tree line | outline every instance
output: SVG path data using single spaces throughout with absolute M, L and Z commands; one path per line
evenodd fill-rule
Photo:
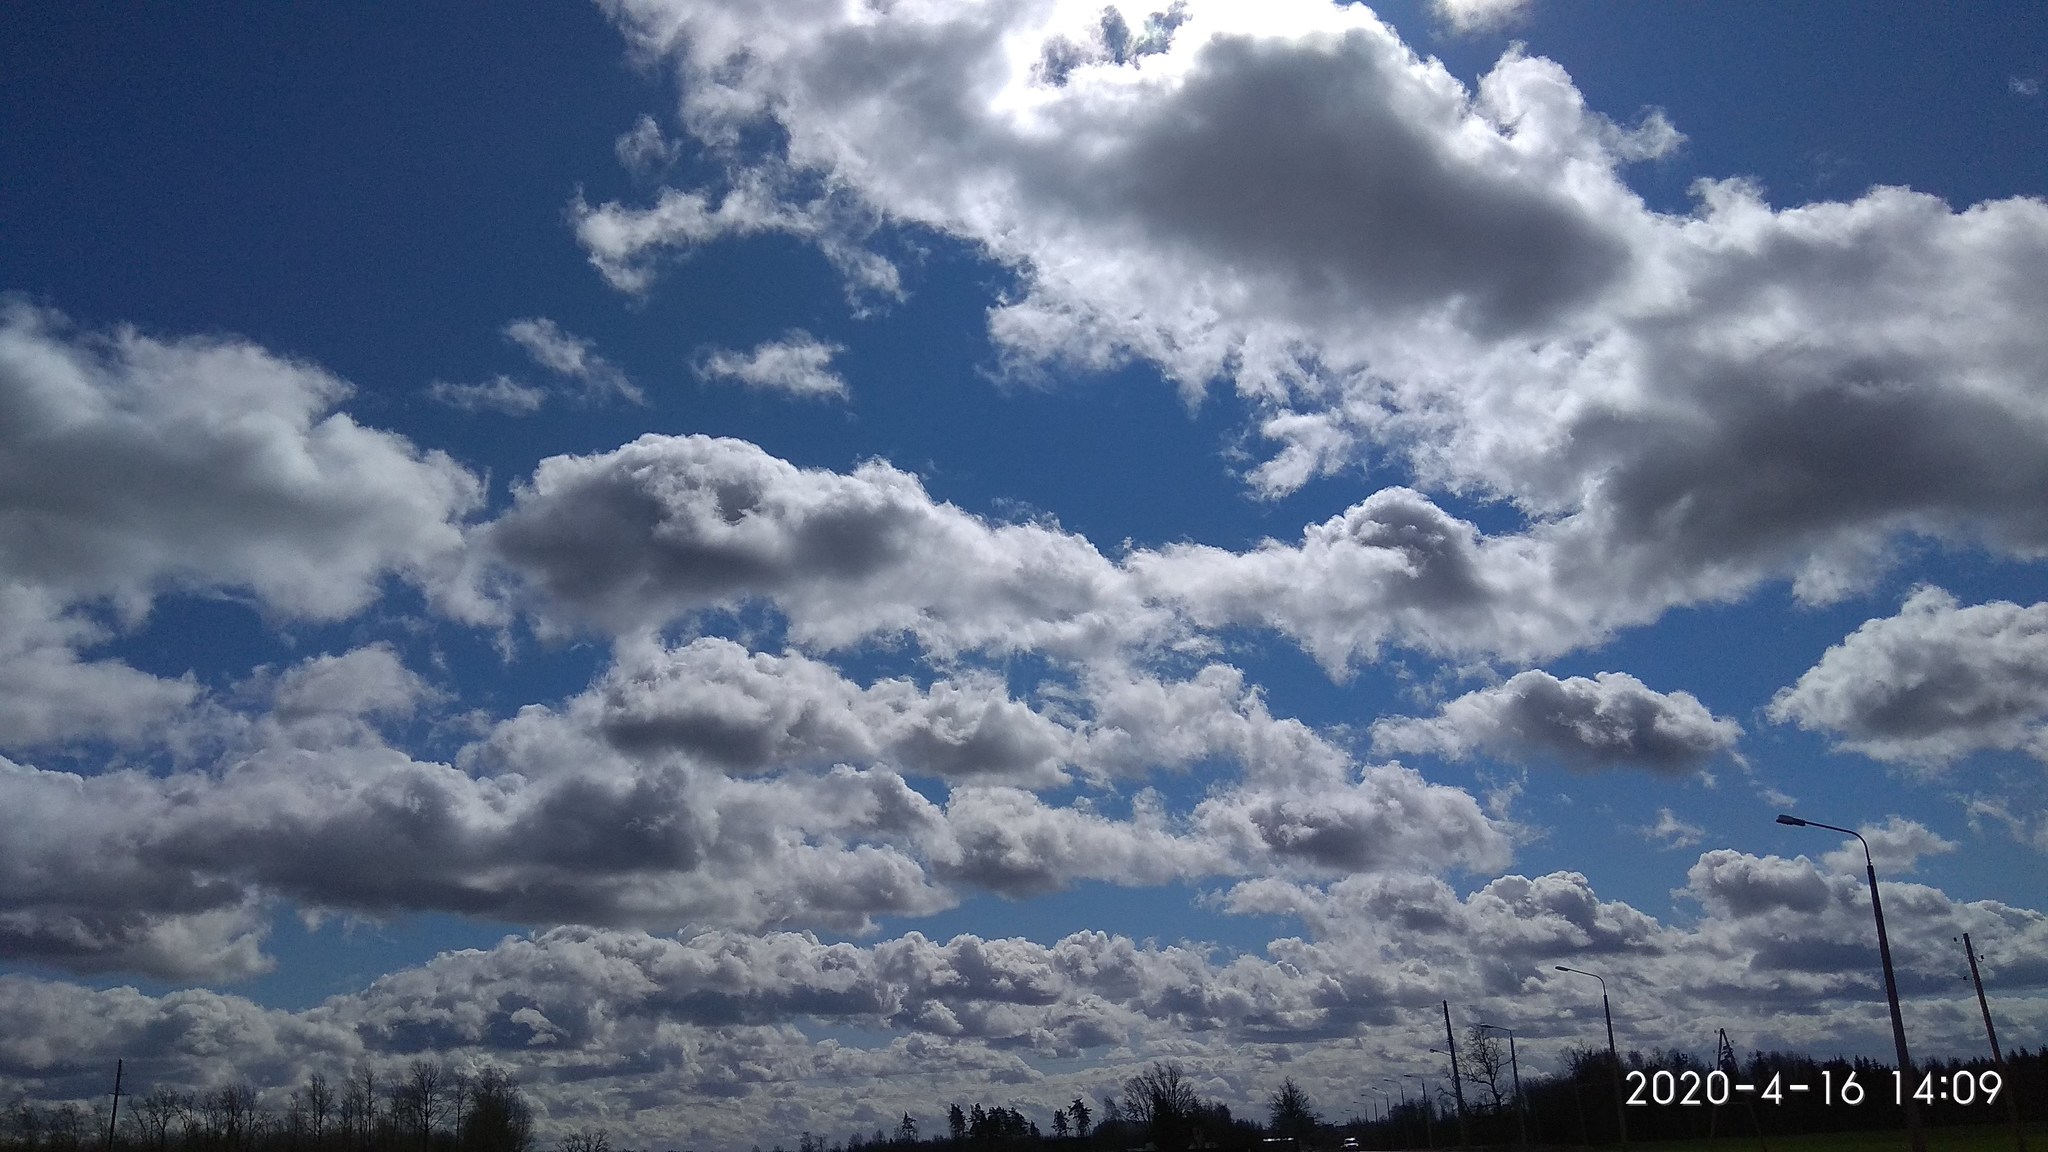
M 1361 1076 L 1357 1088 L 1381 1083 L 1379 1106 L 1346 1100 L 1343 1118 L 1324 1111 L 1290 1078 L 1269 1093 L 1258 1120 L 1235 1116 L 1227 1104 L 1202 1098 L 1182 1064 L 1158 1061 L 1089 1102 L 1080 1096 L 1048 1113 L 992 1102 L 951 1103 L 930 1127 L 906 1112 L 893 1127 L 836 1139 L 803 1131 L 795 1152 L 1029 1152 L 1042 1146 L 1066 1152 L 1119 1152 L 1148 1146 L 1156 1152 L 1452 1148 L 1462 1146 L 1587 1146 L 1619 1143 L 1615 1087 L 1630 1071 L 1723 1072 L 1741 1083 L 1842 1083 L 1853 1073 L 1865 1091 L 1856 1107 L 1824 1102 L 1817 1091 L 1784 1093 L 1778 1103 L 1743 1093 L 1720 1105 L 1626 1107 L 1630 1141 L 1726 1138 L 1767 1146 L 1772 1136 L 1902 1128 L 1903 1115 L 1892 1094 L 1891 1066 L 1876 1062 L 1753 1050 L 1741 1061 L 1725 1049 L 1714 1063 L 1677 1049 L 1627 1052 L 1618 1066 L 1605 1049 L 1571 1049 L 1558 1072 L 1520 1076 L 1496 1036 L 1474 1028 L 1459 1047 L 1461 1106 L 1448 1076 Z M 362 1068 L 335 1083 L 316 1073 L 286 1094 L 282 1108 L 264 1108 L 248 1083 L 191 1093 L 160 1086 L 122 1100 L 112 1142 L 118 1152 L 537 1152 L 532 1111 L 515 1082 L 495 1069 L 470 1076 L 418 1059 L 403 1074 L 382 1079 Z M 106 1108 L 67 1103 L 41 1109 L 23 1100 L 7 1110 L 0 1132 L 4 1152 L 97 1152 L 109 1143 Z M 2024 1123 L 2048 1122 L 2048 1049 L 2012 1051 L 2000 1069 L 2004 1082 L 1996 1105 L 1937 1100 L 1922 1108 L 1923 1121 L 1934 1127 L 2001 1122 L 2010 1097 Z M 587 1128 L 558 1137 L 551 1152 L 615 1152 L 603 1128 Z M 1915 1072 L 1949 1078 L 1993 1070 L 1990 1060 L 1923 1061 Z
M 282 1109 L 263 1108 L 255 1085 L 236 1083 L 196 1092 L 161 1085 L 120 1099 L 110 1140 L 120 1152 L 532 1152 L 534 1116 L 514 1080 L 492 1068 L 470 1077 L 433 1061 L 415 1060 L 402 1075 L 380 1079 L 372 1069 L 362 1068 L 335 1082 L 316 1072 L 288 1093 Z M 44 1109 L 20 1100 L 5 1113 L 5 1139 L 11 1152 L 99 1152 L 110 1143 L 108 1102 L 99 1102 L 89 1113 L 72 1101 Z

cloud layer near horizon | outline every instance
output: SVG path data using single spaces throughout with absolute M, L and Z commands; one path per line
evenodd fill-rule
M 1091 931 L 1049 943 L 960 935 L 942 943 L 915 933 L 867 944 L 829 943 L 804 933 L 662 935 L 567 926 L 439 957 L 298 1013 L 263 1008 L 241 998 L 196 990 L 156 996 L 0 976 L 0 1077 L 61 1098 L 82 1069 L 118 1052 L 162 1083 L 285 1085 L 307 1071 L 399 1066 L 421 1051 L 512 1070 L 537 1098 L 551 1127 L 607 1124 L 728 1143 L 767 1124 L 827 1130 L 911 1111 L 929 1120 L 934 1092 L 985 1094 L 1046 1110 L 1115 1080 L 1118 1068 L 1168 1050 L 1239 1107 L 1255 1103 L 1284 1064 L 1314 1092 L 1333 1092 L 1354 1072 L 1297 1045 L 1366 1040 L 1387 1067 L 1428 1065 L 1436 1000 L 1448 995 L 1475 1018 L 1512 1003 L 1531 1065 L 1547 1064 L 1599 1022 L 1576 985 L 1545 977 L 1552 962 L 1595 963 L 1617 980 L 1616 1014 L 1628 1046 L 1664 1043 L 1707 1013 L 1758 1046 L 1832 1044 L 1884 1033 L 1858 868 L 1718 850 L 1699 856 L 1684 891 L 1703 911 L 1696 926 L 1672 926 L 1596 895 L 1581 875 L 1502 876 L 1462 899 L 1443 882 L 1417 873 L 1351 877 L 1325 886 L 1254 880 L 1230 892 L 1232 911 L 1295 912 L 1311 930 L 1242 956 Z M 1993 957 L 1986 981 L 2006 996 L 2048 986 L 2048 917 L 1991 902 L 1960 903 L 1920 885 L 1891 884 L 1903 979 L 1918 1036 L 1970 1037 L 1973 1004 L 1953 992 L 1948 950 L 1929 943 L 1967 929 Z M 852 1027 L 891 1038 L 874 1043 L 815 1042 L 808 1029 Z M 789 1109 L 785 1088 L 820 1079 L 846 1084 Z M 2022 1027 L 2042 1023 L 2039 999 L 2007 1000 Z M 1053 1071 L 1082 1056 L 1106 1062 L 1093 1072 Z M 643 1074 L 657 1068 L 672 1089 L 648 1089 Z M 704 1097 L 722 1101 L 710 1112 L 686 1106 Z

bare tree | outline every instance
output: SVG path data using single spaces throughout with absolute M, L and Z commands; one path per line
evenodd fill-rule
M 76 1152 L 81 1143 L 85 1127 L 85 1116 L 76 1103 L 67 1101 L 52 1109 L 47 1118 L 47 1133 L 49 1146 L 56 1152 Z
M 254 1088 L 247 1084 L 224 1085 L 200 1098 L 199 1107 L 208 1140 L 228 1152 L 239 1152 L 249 1141 L 256 1111 L 256 1096 Z
M 355 1149 L 367 1149 L 372 1141 L 377 1123 L 377 1098 L 374 1072 L 368 1068 L 363 1068 L 346 1078 L 338 1113 L 338 1119 L 345 1143 Z
M 166 1086 L 156 1086 L 134 1105 L 140 1111 L 131 1111 L 131 1115 L 140 1115 L 145 1142 L 158 1152 L 165 1152 L 169 1139 L 170 1129 L 173 1124 L 183 1124 L 189 1115 L 190 1098 Z
M 1459 1053 L 1461 1070 L 1467 1080 L 1486 1089 L 1490 1097 L 1489 1107 L 1495 1111 L 1501 1108 L 1510 1085 L 1507 1081 L 1510 1060 L 1508 1049 L 1492 1030 L 1475 1025 L 1468 1029 L 1464 1049 Z
M 579 1132 L 569 1134 L 563 1137 L 560 1146 L 560 1152 L 611 1152 L 607 1131 L 602 1128 L 586 1128 Z
M 308 1135 L 310 1126 L 303 1089 L 292 1089 L 288 1095 L 284 1120 L 284 1130 L 288 1147 L 296 1152 Z
M 1146 1130 L 1158 1152 L 1184 1152 L 1191 1142 L 1200 1102 L 1182 1066 L 1173 1061 L 1157 1062 L 1125 1081 L 1122 1103 L 1123 1117 Z
M 496 1069 L 486 1069 L 477 1078 L 471 1090 L 469 1104 L 458 1127 L 458 1142 L 463 1152 L 528 1152 L 531 1145 L 532 1115 L 512 1079 Z
M 27 1152 L 33 1152 L 40 1144 L 44 1126 L 42 1114 L 28 1100 L 22 1100 L 8 1110 L 7 1117 L 17 1147 Z
M 444 1104 L 445 1072 L 440 1064 L 424 1059 L 416 1059 L 410 1065 L 402 1085 L 409 1112 L 409 1124 L 416 1132 L 423 1152 L 430 1150 L 432 1134 Z
M 333 1110 L 334 1102 L 332 1090 L 323 1074 L 316 1072 L 310 1075 L 304 1088 L 305 1108 L 313 1144 L 318 1148 L 324 1145 L 328 1122 Z

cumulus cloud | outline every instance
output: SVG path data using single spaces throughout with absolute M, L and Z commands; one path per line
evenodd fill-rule
M 1868 620 L 1771 701 L 1769 718 L 1839 735 L 1839 746 L 1885 761 L 1935 770 L 1981 749 L 2022 749 L 2048 762 L 2048 603 L 2025 607 L 2002 600 L 1964 608 L 1944 590 L 1928 587 L 1912 593 L 1895 617 Z
M 831 368 L 831 360 L 844 349 L 840 345 L 824 342 L 801 330 L 793 330 L 780 339 L 763 343 L 745 352 L 726 349 L 710 349 L 699 357 L 697 371 L 706 379 L 735 382 L 753 390 L 779 392 L 802 398 L 844 398 L 849 394 L 845 380 Z
M 1368 1038 L 1384 1065 L 1426 1067 L 1441 1036 L 1436 1002 L 1447 996 L 1482 1020 L 1512 1004 L 1529 1035 L 1523 1056 L 1532 1060 L 1599 1029 L 1599 1001 L 1577 982 L 1549 976 L 1553 963 L 1593 966 L 1609 976 L 1620 1039 L 1630 1047 L 1684 1046 L 1703 1012 L 1767 1046 L 1805 1044 L 1881 1054 L 1890 1043 L 1861 878 L 1794 860 L 1721 850 L 1700 856 L 1683 889 L 1701 915 L 1679 926 L 1599 895 L 1582 874 L 1500 875 L 1463 894 L 1436 877 L 1400 872 L 1348 877 L 1324 884 L 1268 877 L 1239 884 L 1221 899 L 1229 912 L 1294 917 L 1308 930 L 1245 954 L 1090 930 L 1048 942 L 960 934 L 942 942 L 916 932 L 855 945 L 795 932 L 692 931 L 673 935 L 584 927 L 555 928 L 433 958 L 296 1013 L 202 990 L 157 995 L 0 976 L 0 1081 L 34 1098 L 82 1096 L 82 1069 L 123 1052 L 169 1083 L 215 1083 L 242 1077 L 280 1086 L 312 1070 L 393 1069 L 424 1053 L 510 1068 L 541 1106 L 542 1124 L 575 1129 L 631 1083 L 634 1106 L 609 1118 L 626 1136 L 688 1135 L 694 1143 L 735 1144 L 767 1122 L 825 1130 L 872 1104 L 886 1117 L 985 1091 L 993 1078 L 1020 1104 L 1051 1108 L 1121 1075 L 1121 1062 L 1168 1043 L 1236 1105 L 1255 1104 L 1285 1068 L 1311 1085 L 1355 1083 L 1355 1042 Z M 1961 902 L 1926 886 L 1888 883 L 1901 978 L 1930 1044 L 1973 1042 L 1974 1003 L 1955 987 L 1950 937 L 1969 930 L 1987 952 L 1986 975 L 2023 1022 L 2039 1018 L 2038 997 L 2010 995 L 2048 986 L 2048 916 L 1992 901 Z M 864 1044 L 814 1038 L 813 1025 L 876 1034 Z
M 22 828 L 0 845 L 0 922 L 13 953 L 73 968 L 234 979 L 263 969 L 263 910 L 276 902 L 374 915 L 433 910 L 511 920 L 668 929 L 684 924 L 869 931 L 878 917 L 929 915 L 976 891 L 1028 897 L 1089 880 L 1139 886 L 1246 875 L 1328 876 L 1411 868 L 1486 869 L 1508 859 L 1508 835 L 1468 794 L 1391 765 L 1360 768 L 1297 722 L 1272 719 L 1231 669 L 1211 668 L 1191 683 L 1147 683 L 1125 672 L 1084 690 L 1056 717 L 1010 697 L 999 680 L 964 671 L 922 686 L 900 677 L 860 686 L 810 656 L 750 653 L 733 642 L 705 637 L 677 647 L 634 641 L 590 689 L 555 708 L 530 705 L 463 751 L 456 764 L 423 762 L 388 744 L 384 729 L 445 699 L 382 644 L 259 671 L 231 695 L 254 710 L 211 717 L 215 755 L 165 772 L 110 768 L 92 776 L 0 763 L 0 800 Z M 1099 780 L 1218 755 L 1243 761 L 1243 779 L 1220 778 L 1194 806 L 1176 811 L 1156 792 L 1140 788 L 1124 813 L 1111 796 L 1052 803 L 1021 786 L 1059 786 L 1077 764 Z M 1158 710 L 1204 700 L 1227 713 L 1182 736 Z M 947 780 L 943 801 L 910 787 L 904 773 Z
M 829 665 L 794 652 L 779 656 L 751 652 L 729 640 L 702 638 L 674 650 L 643 643 L 628 644 L 591 692 L 570 705 L 569 711 L 601 732 L 613 746 L 641 755 L 680 750 L 734 772 L 754 772 L 824 766 L 841 761 L 890 764 L 907 774 L 935 776 L 954 781 L 1008 782 L 1043 787 L 1063 783 L 1074 734 L 1008 694 L 1002 682 L 986 675 L 964 674 L 921 687 L 907 679 L 885 679 L 863 688 Z
M 200 690 L 191 676 L 167 679 L 145 673 L 117 660 L 84 660 L 79 653 L 110 637 L 106 629 L 76 614 L 67 614 L 49 590 L 0 583 L 0 748 L 23 748 L 89 739 L 126 743 L 137 741 L 196 700 Z
M 505 337 L 528 353 L 536 364 L 562 377 L 580 383 L 587 399 L 598 400 L 616 397 L 637 404 L 645 404 L 645 395 L 618 367 L 596 352 L 593 342 L 567 333 L 553 320 L 543 317 L 514 320 L 502 330 Z
M 1958 845 L 1916 821 L 1893 815 L 1880 825 L 1864 825 L 1858 829 L 1869 850 L 1868 861 L 1890 874 L 1914 872 L 1921 857 L 1956 852 Z M 1823 863 L 1833 871 L 1863 874 L 1866 866 L 1864 844 L 1851 839 L 1836 851 L 1822 856 Z
M 1122 644 L 1166 626 L 1169 614 L 1146 606 L 1113 565 L 1082 537 L 1039 524 L 994 524 L 930 498 L 916 478 L 878 460 L 841 474 L 798 468 L 740 440 L 648 435 L 608 454 L 545 459 L 505 515 L 476 533 L 478 556 L 518 575 L 536 609 L 568 625 L 594 624 L 623 634 L 693 614 L 769 602 L 786 614 L 793 639 L 834 649 L 866 639 L 910 634 L 936 653 L 969 649 L 1078 651 Z
M 398 435 L 363 427 L 332 407 L 350 393 L 347 384 L 318 369 L 231 339 L 188 338 L 165 342 L 126 328 L 104 334 L 77 332 L 51 312 L 13 301 L 0 316 L 0 579 L 45 591 L 65 604 L 106 597 L 130 617 L 139 616 L 159 591 L 246 588 L 279 613 L 322 620 L 348 616 L 376 597 L 378 580 L 391 573 L 426 583 L 445 570 L 462 544 L 459 520 L 481 501 L 481 483 L 441 452 L 423 452 Z
M 482 500 L 482 483 L 443 453 L 421 451 L 403 437 L 361 426 L 333 407 L 350 393 L 347 384 L 316 368 L 225 337 L 160 340 L 126 328 L 100 333 L 77 330 L 55 313 L 13 299 L 0 306 L 0 626 L 0 747 L 20 748 L 85 739 L 134 741 L 197 700 L 191 677 L 163 678 L 84 653 L 144 618 L 160 595 L 188 592 L 249 594 L 278 618 L 333 620 L 355 614 L 378 596 L 382 581 L 395 575 L 440 596 L 462 561 L 462 521 Z
M 1436 717 L 1390 719 L 1377 722 L 1372 729 L 1375 749 L 1396 752 L 1434 752 L 1457 760 L 1478 753 L 1517 759 L 1544 757 L 1578 770 L 1631 766 L 1671 775 L 1697 771 L 1718 757 L 1732 753 L 1742 729 L 1732 720 L 1715 716 L 1696 698 L 1687 692 L 1657 693 L 1626 673 L 1602 672 L 1592 679 L 1573 677 L 1562 679 L 1530 669 L 1496 687 L 1479 690 L 1446 703 Z
M 1613 577 L 1593 558 L 1530 536 L 1486 536 L 1412 489 L 1386 489 L 1305 532 L 1296 545 L 1269 540 L 1242 552 L 1188 542 L 1131 551 L 1113 562 L 1085 538 L 1044 523 L 993 523 L 931 498 L 917 479 L 880 460 L 841 474 L 798 468 L 744 441 L 651 435 L 606 454 L 544 459 L 506 514 L 473 535 L 472 578 L 484 589 L 512 576 L 511 596 L 553 627 L 597 627 L 620 634 L 750 602 L 775 605 L 803 644 L 840 649 L 861 640 L 909 633 L 938 654 L 980 648 L 1106 658 L 1118 650 L 1187 642 L 1195 630 L 1266 627 L 1292 638 L 1337 677 L 1393 644 L 1432 653 L 1526 658 L 1564 651 L 1646 617 L 1623 597 L 1587 598 L 1584 587 Z
M 1625 184 L 1622 167 L 1672 150 L 1682 137 L 1661 113 L 1625 125 L 1590 108 L 1560 66 L 1511 50 L 1470 90 L 1357 5 L 1189 3 L 1155 39 L 1123 12 L 1119 40 L 1098 5 L 1050 4 L 990 9 L 844 9 L 832 15 L 692 0 L 623 0 L 614 9 L 627 34 L 680 69 L 683 125 L 734 167 L 725 193 L 669 191 L 652 207 L 588 209 L 583 240 L 603 269 L 642 269 L 651 253 L 753 228 L 846 238 L 811 222 L 819 186 L 850 214 L 947 233 L 1017 271 L 1022 288 L 990 314 L 991 334 L 1015 363 L 1106 368 L 1133 358 L 1153 361 L 1193 394 L 1226 379 L 1249 401 L 1281 450 L 1249 475 L 1275 494 L 1376 451 L 1406 462 L 1420 488 L 1500 498 L 1528 518 L 1527 529 L 1470 547 L 1543 579 L 1489 625 L 1481 585 L 1465 588 L 1466 645 L 1492 652 L 1558 651 L 1681 604 L 1738 598 L 1766 579 L 1790 579 L 1802 599 L 1825 602 L 1867 584 L 1910 534 L 2036 557 L 2048 546 L 2048 521 L 2034 495 L 2048 483 L 2048 410 L 2032 378 L 2048 347 L 2036 318 L 2048 304 L 2048 204 L 2025 197 L 1954 210 L 1934 196 L 1880 187 L 1853 201 L 1776 209 L 1740 180 L 1702 182 L 1692 214 L 1654 213 Z M 779 129 L 770 153 L 748 153 L 737 141 L 766 123 Z

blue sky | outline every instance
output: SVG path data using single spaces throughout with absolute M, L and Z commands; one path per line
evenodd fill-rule
M 1832 837 L 1775 826 L 1780 809 L 1865 830 L 1894 883 L 1915 1046 L 1960 1053 L 1975 1044 L 1949 937 L 1972 930 L 2017 1044 L 2048 1025 L 2042 771 L 2048 756 L 2048 295 L 2048 15 L 2028 9 L 1465 3 L 1385 6 L 769 5 L 636 1 L 435 11 L 16 7 L 0 18 L 0 594 L 0 827 L 0 1090 L 58 1101 L 96 1091 L 90 1069 L 122 1055 L 163 1083 L 284 1086 L 307 1071 L 402 1063 L 423 1050 L 520 1075 L 552 1125 L 733 1147 L 764 1127 L 841 1132 L 940 1097 L 1050 1107 L 1166 1054 L 1242 1107 L 1291 1073 L 1335 1107 L 1357 1066 L 1424 1070 L 1435 1002 L 1519 1018 L 1539 1065 L 1587 1037 L 1584 993 L 1542 975 L 1561 962 L 1619 975 L 1626 1042 L 1887 1051 L 1860 872 Z

